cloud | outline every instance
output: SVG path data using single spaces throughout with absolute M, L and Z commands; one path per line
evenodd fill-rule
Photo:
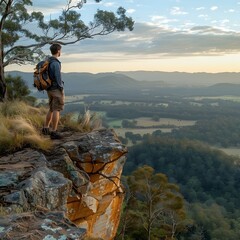
M 107 7 L 111 7 L 117 4 L 114 2 L 105 2 L 107 3 L 102 4 Z
M 230 20 L 228 19 L 224 19 L 220 21 L 221 25 L 224 25 L 230 22 Z
M 235 53 L 240 51 L 240 32 L 229 31 L 223 28 L 229 23 L 230 19 L 215 20 L 208 24 L 215 24 L 219 26 L 218 28 L 210 26 L 197 26 L 196 23 L 188 22 L 191 20 L 185 19 L 180 28 L 181 21 L 177 19 L 178 15 L 185 15 L 189 14 L 178 7 L 171 8 L 171 17 L 167 17 L 159 15 L 155 15 L 151 17 L 151 21 L 143 23 L 136 22 L 133 32 L 115 32 L 112 34 L 88 40 L 84 40 L 74 45 L 68 45 L 63 48 L 64 55 L 70 62 L 73 55 L 72 61 L 76 61 L 78 53 L 84 57 L 84 59 L 92 59 L 100 61 L 103 59 L 109 59 L 112 61 L 116 61 L 120 59 L 139 59 L 137 58 L 147 59 L 151 57 L 158 58 L 169 56 L 197 56 L 219 55 L 231 53 Z M 48 4 L 50 9 L 54 8 L 59 10 L 65 6 L 65 0 L 57 1 L 53 0 L 51 1 L 38 1 L 36 5 L 40 8 Z M 197 17 L 211 20 L 210 15 L 202 14 Z M 130 8 L 126 11 L 130 14 L 135 12 L 135 9 Z M 109 6 L 114 6 L 114 1 L 106 1 Z M 195 9 L 197 11 L 206 10 L 201 6 Z M 210 10 L 215 11 L 219 8 L 213 5 Z M 204 21 L 201 18 L 201 23 Z M 129 0 L 127 2 L 133 2 Z
M 191 27 L 190 31 L 196 33 L 200 34 L 204 34 L 209 33 L 207 34 L 222 35 L 230 35 L 235 33 L 233 32 L 231 32 L 225 31 L 219 28 L 215 28 L 211 26 L 196 26 L 192 28 Z
M 134 9 L 128 9 L 125 11 L 129 14 L 131 14 L 135 12 L 137 11 Z
M 211 9 L 211 11 L 216 11 L 218 8 L 218 6 L 213 6 L 209 9 Z
M 183 11 L 178 7 L 173 7 L 170 12 L 171 15 L 185 15 L 189 13 Z
M 111 60 L 125 57 L 134 58 L 148 59 L 150 56 L 154 58 L 160 58 L 164 56 L 198 56 L 221 55 L 231 53 L 235 53 L 240 51 L 240 37 L 239 33 L 227 31 L 209 26 L 197 26 L 192 28 L 187 31 L 180 30 L 176 31 L 153 25 L 154 24 L 140 23 L 136 23 L 134 32 L 115 33 L 111 35 L 91 40 L 82 41 L 77 47 L 68 46 L 66 50 L 69 53 L 76 53 L 76 49 L 81 54 L 85 55 L 90 54 L 92 57 L 95 53 L 95 59 L 102 58 L 102 56 L 111 58 Z
M 208 19 L 208 15 L 206 14 L 202 14 L 198 15 L 199 18 Z
M 200 11 L 205 9 L 205 7 L 199 7 L 195 9 L 198 11 Z
M 171 19 L 164 16 L 153 16 L 152 15 L 151 20 L 153 23 L 154 24 L 160 26 L 175 22 L 179 22 L 178 21 L 177 19 Z

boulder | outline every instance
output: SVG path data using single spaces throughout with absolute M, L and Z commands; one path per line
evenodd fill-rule
M 79 240 L 83 239 L 86 235 L 86 230 L 77 227 L 73 224 L 66 218 L 64 216 L 63 212 L 48 212 L 46 213 L 38 211 L 33 212 L 23 213 L 18 214 L 5 216 L 0 218 L 0 240 L 19 240 L 28 239 L 33 240 L 38 239 L 51 240 L 58 239 Z

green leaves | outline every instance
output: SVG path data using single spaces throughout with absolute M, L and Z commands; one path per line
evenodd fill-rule
M 144 239 L 167 239 L 169 237 L 173 237 L 170 239 L 176 239 L 175 236 L 179 233 L 185 231 L 185 221 L 186 217 L 184 205 L 184 200 L 179 191 L 179 187 L 174 184 L 168 182 L 167 176 L 161 173 L 155 173 L 152 167 L 146 165 L 141 167 L 140 167 L 127 177 L 127 180 L 130 196 L 127 202 L 123 215 L 123 219 L 128 220 L 126 224 L 128 227 L 125 233 L 132 240 L 134 232 L 134 239 L 143 239 L 142 237 L 145 236 Z M 144 236 L 141 230 L 143 227 L 145 229 Z M 135 232 L 139 232 L 139 235 Z
M 85 0 L 77 1 L 68 0 L 66 7 L 58 17 L 54 19 L 46 20 L 42 12 L 28 12 L 27 7 L 32 5 L 32 1 L 28 0 L 22 0 L 14 1 L 10 0 L 1 2 L 0 11 L 0 21 L 2 30 L 0 40 L 0 45 L 4 47 L 4 57 L 3 61 L 7 59 L 3 65 L 6 66 L 12 63 L 18 63 L 20 64 L 27 63 L 29 56 L 24 58 L 23 54 L 15 56 L 16 52 L 15 48 L 18 48 L 19 40 L 23 39 L 26 45 L 20 47 L 31 49 L 28 53 L 32 53 L 32 57 L 37 54 L 37 48 L 40 48 L 52 42 L 58 42 L 63 45 L 72 44 L 81 40 L 99 35 L 106 35 L 114 31 L 123 31 L 127 29 L 131 31 L 134 23 L 131 18 L 126 16 L 126 10 L 120 6 L 116 13 L 100 10 L 94 15 L 94 20 L 87 26 L 81 19 L 81 15 L 78 10 L 88 1 Z M 100 0 L 94 0 L 99 4 Z M 33 26 L 38 28 L 32 29 Z
M 102 34 L 108 34 L 108 32 L 117 31 L 123 31 L 127 29 L 131 31 L 133 30 L 133 26 L 134 24 L 133 20 L 125 15 L 126 11 L 124 8 L 120 7 L 119 8 L 117 11 L 117 15 L 119 15 L 119 17 L 118 17 L 112 12 L 105 11 L 101 10 L 98 10 L 94 17 L 96 27 L 100 27 L 100 25 L 103 29 L 102 30 Z
M 30 91 L 28 87 L 24 81 L 21 77 L 13 77 L 9 75 L 6 78 L 6 82 L 8 89 L 8 99 L 10 100 L 14 100 L 18 99 L 19 100 L 23 100 L 27 98 L 30 93 Z

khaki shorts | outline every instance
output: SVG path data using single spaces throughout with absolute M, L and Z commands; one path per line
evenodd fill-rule
M 64 94 L 64 90 L 61 91 L 60 89 L 53 89 L 55 90 L 51 90 L 47 91 L 49 100 L 49 104 L 50 110 L 51 112 L 56 111 L 60 111 L 64 109 L 64 98 L 65 100 Z

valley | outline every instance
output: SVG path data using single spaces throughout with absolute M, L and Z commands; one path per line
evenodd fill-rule
M 240 210 L 239 206 L 240 146 L 240 77 L 239 73 L 213 74 L 158 73 L 135 72 L 133 73 L 106 73 L 102 74 L 74 73 L 64 74 L 66 101 L 65 108 L 62 114 L 69 114 L 75 121 L 88 110 L 96 119 L 101 120 L 103 127 L 114 129 L 122 143 L 128 147 L 129 152 L 123 171 L 123 175 L 130 176 L 137 169 L 146 165 L 151 167 L 157 172 L 167 176 L 171 184 L 177 184 L 187 206 L 187 216 L 191 224 L 191 228 L 187 235 L 183 235 L 181 239 L 214 239 L 223 240 L 228 239 L 217 234 L 220 228 L 230 240 L 240 238 L 238 228 Z M 31 85 L 31 79 L 29 74 L 22 75 L 28 84 L 32 96 L 36 97 L 38 106 L 47 105 L 47 94 L 35 90 Z

